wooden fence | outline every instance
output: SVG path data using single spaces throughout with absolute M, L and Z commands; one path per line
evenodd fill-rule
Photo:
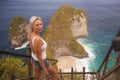
M 81 75 L 79 76 L 83 78 L 79 79 L 80 80 L 106 80 L 104 79 L 108 77 L 116 71 L 116 70 L 120 69 L 120 64 L 114 66 L 113 68 L 106 72 L 107 68 L 107 67 L 109 56 L 113 48 L 113 46 L 110 46 L 109 50 L 102 63 L 98 70 L 99 71 L 93 72 L 87 72 L 85 71 L 85 67 L 83 67 L 83 71 L 81 72 L 76 72 L 72 69 L 74 68 L 71 68 L 71 72 L 62 72 L 60 69 L 58 73 L 59 75 L 59 76 L 58 80 L 66 80 L 68 79 L 65 79 L 65 75 L 68 74 L 70 77 L 68 80 L 77 80 L 74 76 L 79 75 Z M 23 57 L 28 58 L 28 73 L 29 77 L 17 79 L 14 79 L 14 75 L 12 78 L 11 76 L 11 80 L 34 80 L 33 74 L 31 61 L 31 57 L 30 52 L 31 52 L 29 48 L 27 50 L 27 55 L 23 54 L 13 53 L 15 52 L 10 52 L 2 50 L 0 50 L 0 54 L 7 55 L 15 56 L 19 57 Z M 51 59 L 47 59 L 53 61 L 54 63 L 52 64 L 56 64 L 57 62 L 57 60 Z M 92 77 L 88 76 L 86 75 L 92 75 L 90 76 Z M 102 69 L 103 67 L 103 71 L 101 71 Z M 49 80 L 51 79 L 46 79 Z M 89 79 L 87 78 L 89 77 Z M 120 80 L 119 78 L 118 80 Z
M 98 78 L 98 80 L 105 80 L 105 78 L 109 77 L 112 73 L 114 76 L 114 72 L 118 70 L 120 70 L 120 64 L 118 64 L 114 65 L 111 69 L 107 71 L 108 62 L 109 58 L 110 55 L 113 50 L 114 47 L 112 43 L 111 44 L 107 53 L 104 59 L 97 72 L 99 73 Z M 115 37 L 120 37 L 120 28 L 119 30 Z M 117 46 L 117 49 L 119 45 L 120 47 L 119 43 L 120 45 L 120 41 L 119 41 L 116 46 Z M 120 55 L 120 51 L 119 49 L 119 53 Z M 120 76 L 119 79 L 117 79 L 118 80 L 120 80 Z M 103 67 L 103 72 L 102 70 Z M 120 57 L 119 56 L 119 58 L 120 58 Z M 116 79 L 114 79 L 115 80 L 116 80 Z
M 31 61 L 31 53 L 30 55 L 31 51 L 30 48 L 27 48 L 26 51 L 28 53 L 24 54 L 12 52 L 1 50 L 0 49 L 0 54 L 14 56 L 15 58 L 15 56 L 24 58 L 28 58 L 28 77 L 17 79 L 15 79 L 13 75 L 12 74 L 11 80 L 30 80 L 34 80 L 33 71 L 32 72 L 33 69 Z M 57 62 L 58 61 L 54 59 L 50 59 L 48 58 L 46 59 L 53 62 L 52 65 L 56 64 Z
M 69 80 L 97 80 L 97 74 L 99 73 L 95 72 L 85 72 L 85 67 L 83 67 L 83 71 L 81 72 L 74 72 L 73 68 L 71 68 L 71 72 L 62 72 L 60 68 L 60 70 L 58 74 L 60 75 L 60 80 L 66 80 L 65 78 L 65 74 L 69 75 L 70 76 L 69 79 L 66 79 Z M 77 75 L 78 75 L 80 77 L 73 77 Z M 64 77 L 63 78 L 63 76 L 64 76 Z
M 28 47 L 27 51 L 27 55 L 23 54 L 13 53 L 15 52 L 10 52 L 2 50 L 0 50 L 0 54 L 7 55 L 15 56 L 20 57 L 28 58 L 28 75 L 29 77 L 17 79 L 15 79 L 13 75 L 11 78 L 11 80 L 34 80 L 32 68 L 31 59 L 30 51 L 31 53 L 31 51 Z M 74 76 L 77 75 L 81 75 L 83 79 L 83 80 L 87 80 L 85 78 L 87 77 L 84 75 L 88 74 L 95 75 L 98 73 L 96 72 L 85 72 L 85 67 L 83 67 L 83 72 L 74 72 L 73 68 L 71 68 L 71 72 L 62 72 L 61 70 L 58 72 L 59 76 L 60 76 L 58 80 L 64 80 L 63 75 L 68 74 L 71 76 L 71 80 L 74 80 Z M 53 61 L 53 65 L 57 63 L 57 60 L 53 59 L 48 59 L 47 57 L 47 60 Z M 64 75 L 64 77 L 65 77 L 65 76 Z

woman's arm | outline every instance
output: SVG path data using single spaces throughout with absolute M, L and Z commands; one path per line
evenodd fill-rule
M 48 72 L 46 67 L 42 58 L 42 51 L 41 46 L 42 48 L 43 42 L 38 38 L 36 38 L 34 42 L 34 48 L 35 46 L 34 50 L 35 48 L 35 53 L 38 58 L 40 64 L 46 76 L 48 76 L 49 73 Z

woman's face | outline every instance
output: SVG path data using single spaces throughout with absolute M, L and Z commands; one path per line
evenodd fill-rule
M 33 31 L 37 32 L 38 33 L 42 31 L 43 24 L 41 20 L 38 19 L 37 21 L 36 19 L 33 25 Z

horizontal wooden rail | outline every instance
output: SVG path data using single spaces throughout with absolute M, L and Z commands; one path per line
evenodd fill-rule
M 9 55 L 21 57 L 24 57 L 31 58 L 30 55 L 20 54 L 21 53 L 10 52 L 2 50 L 0 50 L 0 54 Z
M 1 50 L 0 49 L 0 54 L 6 55 L 10 55 L 14 56 L 23 57 L 32 58 L 30 57 L 32 56 L 23 54 L 12 52 Z M 59 60 L 47 58 L 47 60 L 54 61 L 53 65 L 54 63 L 55 65 L 58 61 Z
M 97 72 L 73 72 L 72 74 L 97 74 Z M 60 72 L 57 74 L 70 74 L 72 73 L 70 72 Z
M 83 72 L 75 72 L 73 71 L 73 67 L 71 68 L 71 72 L 62 72 L 60 68 L 60 72 L 58 73 L 60 75 L 60 80 L 64 80 L 63 75 L 67 74 L 67 75 L 70 75 L 71 78 L 69 80 L 75 80 L 74 75 L 81 75 L 83 77 L 82 80 L 87 80 L 86 78 L 88 78 L 88 76 L 87 75 L 92 75 L 92 76 L 89 76 L 89 79 L 91 77 L 92 80 L 96 80 L 97 79 L 98 72 L 85 72 L 85 67 L 83 67 Z M 93 75 L 95 75 L 93 76 Z M 94 78 L 94 79 L 93 79 Z

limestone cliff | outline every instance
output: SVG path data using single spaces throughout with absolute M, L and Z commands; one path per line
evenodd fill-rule
M 27 33 L 25 29 L 26 25 L 27 25 L 27 21 L 23 18 L 21 16 L 17 16 L 15 17 L 11 20 L 9 25 L 8 34 L 12 47 L 17 48 L 15 47 L 20 47 L 23 43 L 27 41 Z
M 77 37 L 76 38 L 80 37 L 84 37 L 88 36 L 87 25 L 87 18 L 84 12 L 78 13 L 76 12 L 73 16 L 71 20 L 72 20 L 71 28 L 73 33 L 73 36 Z
M 51 18 L 46 30 L 43 35 L 44 39 L 47 41 L 48 45 L 48 51 L 49 53 L 53 53 L 55 56 L 53 57 L 58 58 L 56 57 L 64 55 L 69 55 L 79 57 L 83 57 L 87 56 L 87 54 L 83 47 L 77 42 L 75 38 L 79 37 L 83 37 L 84 35 L 84 37 L 88 35 L 87 28 L 87 19 L 85 11 L 78 9 L 71 8 L 70 6 L 66 5 L 63 6 L 56 11 L 55 13 Z

